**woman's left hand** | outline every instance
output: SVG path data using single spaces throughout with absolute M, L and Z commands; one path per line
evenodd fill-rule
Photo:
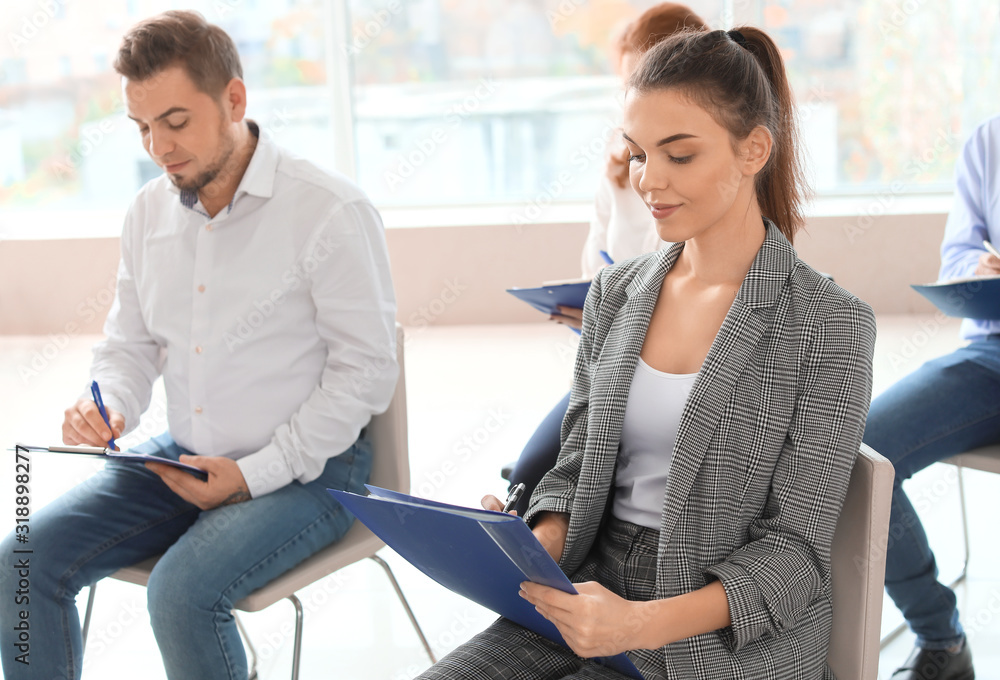
M 521 585 L 520 595 L 532 603 L 541 614 L 555 625 L 570 648 L 581 657 L 612 656 L 622 652 L 643 647 L 639 639 L 640 634 L 650 621 L 652 612 L 643 606 L 648 603 L 629 601 L 615 594 L 596 582 L 574 583 L 579 594 L 573 595 L 554 588 L 524 581 Z
M 550 315 L 550 319 L 569 326 L 577 330 L 582 330 L 583 320 L 583 311 L 582 309 L 558 305 L 559 313 Z

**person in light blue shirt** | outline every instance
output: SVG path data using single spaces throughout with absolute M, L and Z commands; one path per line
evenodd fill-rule
M 970 344 L 927 363 L 892 386 L 872 402 L 863 441 L 892 461 L 896 472 L 891 509 L 886 572 L 886 589 L 916 635 L 916 647 L 904 665 L 892 676 L 892 680 L 971 680 L 974 676 L 970 652 L 959 618 L 954 592 L 939 581 L 935 559 L 917 513 L 904 491 L 901 483 L 930 464 L 976 447 L 1000 443 L 1000 321 L 965 319 L 960 333 Z M 956 168 L 956 195 L 941 248 L 942 260 L 939 279 L 1000 275 L 1000 259 L 986 251 L 984 240 L 1000 246 L 1000 115 L 980 125 L 965 144 Z
M 996 116 L 981 124 L 966 143 L 957 166 L 955 203 L 948 219 L 945 237 L 941 248 L 942 260 L 940 280 L 980 275 L 995 276 L 1000 275 L 1000 259 L 985 250 L 983 242 L 988 241 L 1000 249 L 1000 116 Z M 1000 332 L 1000 320 L 980 320 L 966 319 L 962 325 L 961 334 L 964 339 L 978 340 Z

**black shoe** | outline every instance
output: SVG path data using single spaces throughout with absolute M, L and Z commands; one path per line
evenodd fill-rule
M 892 675 L 890 680 L 974 680 L 975 676 L 968 644 L 964 642 L 962 649 L 958 652 L 953 654 L 945 650 L 932 650 L 915 647 L 907 661 Z

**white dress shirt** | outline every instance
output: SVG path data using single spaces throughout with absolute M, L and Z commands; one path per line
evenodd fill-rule
M 152 382 L 163 372 L 170 432 L 177 444 L 200 455 L 223 456 L 236 459 L 254 498 L 296 481 L 306 483 L 318 477 L 329 458 L 348 450 L 372 416 L 387 409 L 399 373 L 395 355 L 395 302 L 381 218 L 361 190 L 343 176 L 329 174 L 261 138 L 231 204 L 210 219 L 194 192 L 180 191 L 164 175 L 143 186 L 130 208 L 124 224 L 116 298 L 105 325 L 106 340 L 95 347 L 92 377 L 100 383 L 107 406 L 122 411 L 129 431 L 150 403 Z

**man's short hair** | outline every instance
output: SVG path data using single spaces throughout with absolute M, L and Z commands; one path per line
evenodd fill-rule
M 143 81 L 169 67 L 181 66 L 198 90 L 215 98 L 219 97 L 232 78 L 242 78 L 242 68 L 236 47 L 229 35 L 219 27 L 207 22 L 201 14 L 191 11 L 171 10 L 142 21 L 131 28 L 124 37 L 114 63 L 115 71 L 130 80 Z

